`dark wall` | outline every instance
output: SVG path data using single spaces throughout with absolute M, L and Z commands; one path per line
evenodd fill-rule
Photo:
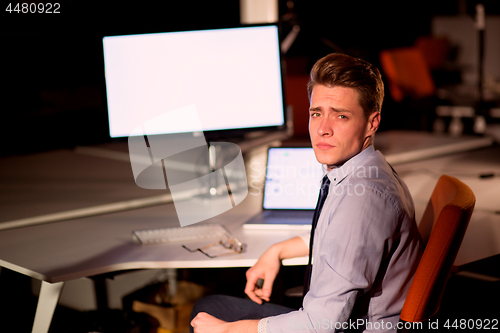
M 61 5 L 59 14 L 36 14 L 8 13 L 3 7 L 0 15 L 0 122 L 3 126 L 0 132 L 0 156 L 33 152 L 108 141 L 107 120 L 102 49 L 102 37 L 107 35 L 235 26 L 239 24 L 239 4 L 237 0 L 225 0 L 211 1 L 192 0 L 142 3 L 72 1 Z M 292 19 L 282 25 L 285 33 L 292 23 L 299 23 L 302 29 L 296 42 L 287 55 L 289 73 L 307 73 L 311 65 L 320 57 L 332 51 L 340 51 L 359 56 L 377 64 L 379 51 L 383 48 L 410 45 L 418 35 L 430 33 L 430 20 L 434 14 L 456 15 L 460 10 L 460 1 L 433 2 L 429 1 L 358 1 L 294 0 L 294 9 L 288 9 L 286 0 L 280 0 L 280 15 L 291 14 Z M 466 10 L 472 13 L 474 2 L 466 1 Z M 486 5 L 494 10 L 499 10 L 496 5 Z
M 36 13 L 21 13 L 2 11 L 0 19 L 1 59 L 0 74 L 0 122 L 3 126 L 0 132 L 0 156 L 29 153 L 51 149 L 68 148 L 80 145 L 109 141 L 105 94 L 102 38 L 108 35 L 167 31 L 237 25 L 239 21 L 239 6 L 237 1 L 225 0 L 214 2 L 198 1 L 166 1 L 162 3 L 139 3 L 73 1 L 69 3 L 62 3 L 58 14 Z

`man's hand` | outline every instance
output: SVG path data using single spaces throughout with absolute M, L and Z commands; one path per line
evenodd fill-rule
M 244 291 L 250 299 L 259 304 L 262 304 L 262 300 L 269 301 L 271 296 L 273 283 L 279 271 L 281 264 L 278 249 L 274 246 L 272 246 L 262 255 L 254 266 L 247 270 L 246 275 L 247 283 Z M 262 288 L 257 287 L 257 283 L 258 279 L 263 279 L 264 281 Z
M 204 312 L 200 312 L 191 322 L 191 326 L 193 327 L 195 333 L 238 333 L 240 332 L 245 333 L 247 332 L 256 333 L 258 329 L 258 324 L 259 320 L 245 320 L 233 322 L 227 322 L 223 321 Z
M 225 332 L 229 332 L 227 327 L 228 323 L 210 315 L 204 312 L 200 312 L 191 322 L 191 326 L 194 328 L 194 332 L 196 333 L 211 332 L 215 333 L 219 332 L 221 333 Z
M 296 257 L 304 256 L 308 255 L 308 247 L 300 237 L 295 237 L 293 238 L 277 244 L 270 247 L 259 259 L 255 265 L 246 272 L 247 283 L 245 288 L 245 292 L 251 300 L 259 304 L 262 304 L 262 300 L 269 301 L 272 291 L 272 286 L 281 266 L 281 260 Z M 265 281 L 261 289 L 256 286 L 258 279 L 262 279 Z

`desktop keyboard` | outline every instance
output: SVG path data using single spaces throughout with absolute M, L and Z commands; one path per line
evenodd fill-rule
M 201 224 L 199 225 L 194 225 L 182 227 L 176 227 L 152 229 L 137 230 L 133 231 L 133 240 L 142 244 L 167 243 L 171 242 L 188 241 L 193 241 L 214 238 L 220 238 L 225 234 L 230 234 L 226 228 L 219 224 Z

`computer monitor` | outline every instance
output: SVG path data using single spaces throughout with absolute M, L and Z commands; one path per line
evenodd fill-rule
M 283 92 L 278 29 L 277 25 L 260 25 L 233 28 L 130 35 L 108 36 L 103 38 L 106 86 L 110 137 L 114 138 L 127 137 L 141 124 L 167 112 L 179 110 L 179 117 L 182 121 L 182 112 L 186 107 L 197 112 L 205 135 L 216 134 L 244 133 L 252 131 L 285 129 L 286 117 Z M 167 129 L 159 128 L 155 134 L 181 133 L 199 130 L 190 126 L 189 118 Z

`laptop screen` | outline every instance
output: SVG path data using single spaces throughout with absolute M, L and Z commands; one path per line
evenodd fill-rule
M 312 148 L 280 148 L 270 148 L 268 152 L 268 159 L 267 163 L 263 205 L 263 209 L 298 209 L 303 210 L 310 209 L 314 211 L 318 198 L 321 180 L 324 174 L 322 165 L 316 159 L 314 152 Z

